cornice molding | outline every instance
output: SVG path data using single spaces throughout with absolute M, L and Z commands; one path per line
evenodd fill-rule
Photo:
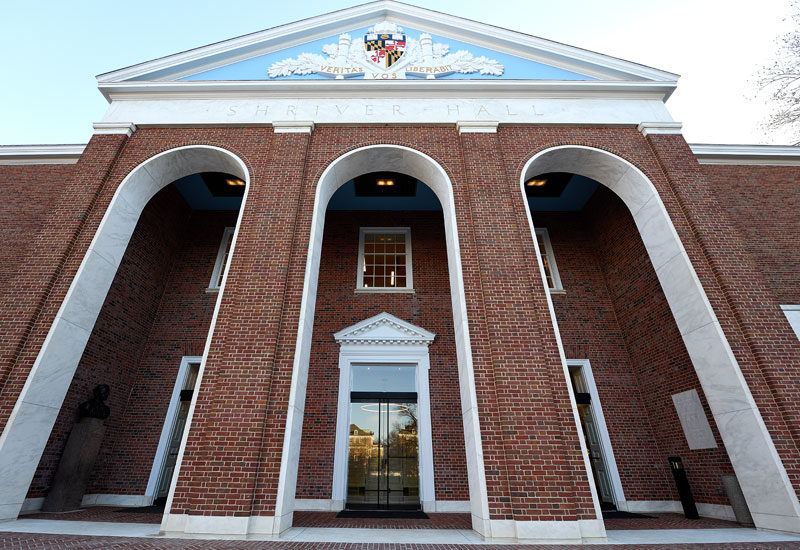
M 390 81 L 375 80 L 237 81 L 125 82 L 99 84 L 99 89 L 108 100 L 198 99 L 242 97 L 279 98 L 341 98 L 374 97 L 377 92 L 383 97 L 475 97 L 517 98 L 554 97 L 600 97 L 657 99 L 664 102 L 677 87 L 677 82 L 615 81 L 496 80 L 408 80 Z
M 0 165 L 32 165 L 55 164 L 73 164 L 77 163 L 86 146 L 85 144 L 66 144 L 62 145 L 10 145 L 0 146 Z
M 497 133 L 499 121 L 456 121 L 456 127 L 459 134 L 468 133 Z
M 690 144 L 691 149 L 701 164 L 749 165 L 800 166 L 800 147 L 779 145 L 737 145 L 715 144 Z
M 315 126 L 313 121 L 273 121 L 272 125 L 275 133 L 306 133 L 311 134 L 313 131 Z

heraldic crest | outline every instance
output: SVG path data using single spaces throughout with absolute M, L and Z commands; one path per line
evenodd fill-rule
M 346 32 L 340 35 L 337 44 L 326 44 L 322 49 L 325 55 L 310 53 L 302 53 L 296 58 L 289 58 L 272 64 L 267 71 L 270 78 L 314 74 L 331 78 L 402 79 L 408 76 L 432 79 L 456 73 L 468 74 L 475 73 L 486 75 L 501 76 L 504 71 L 503 64 L 484 56 L 476 57 L 466 50 L 450 53 L 448 44 L 435 43 L 429 34 L 423 33 L 416 39 L 408 37 L 401 27 L 391 22 L 383 21 L 369 28 L 363 38 L 352 39 Z

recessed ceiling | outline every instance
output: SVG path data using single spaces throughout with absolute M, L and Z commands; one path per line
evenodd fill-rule
M 531 212 L 562 211 L 580 211 L 595 192 L 599 183 L 589 178 L 575 174 L 571 174 L 563 187 L 563 191 L 559 195 L 554 197 L 540 196 L 528 196 L 527 198 Z M 539 187 L 539 189 L 545 189 L 546 185 Z
M 189 205 L 194 210 L 239 210 L 244 192 L 244 185 L 231 185 L 227 184 L 228 179 L 242 181 L 235 177 L 221 173 L 212 173 L 194 174 L 177 180 L 173 183 Z
M 348 181 L 337 190 L 330 200 L 327 209 L 334 211 L 357 210 L 419 211 L 442 211 L 441 205 L 437 197 L 429 187 L 420 181 L 409 178 L 415 185 L 416 191 L 415 196 L 389 196 L 385 194 L 378 196 L 358 196 L 355 179 Z M 367 182 L 371 185 L 376 185 L 377 181 L 372 173 L 371 179 Z M 398 175 L 405 178 L 409 176 Z

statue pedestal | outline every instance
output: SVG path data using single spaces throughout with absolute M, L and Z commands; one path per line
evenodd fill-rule
M 80 422 L 74 425 L 68 439 L 50 490 L 42 507 L 43 512 L 63 512 L 79 509 L 88 483 L 89 477 L 102 442 L 105 430 L 104 420 L 96 418 L 83 418 Z

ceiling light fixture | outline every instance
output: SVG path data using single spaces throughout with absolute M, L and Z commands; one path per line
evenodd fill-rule
M 394 180 L 388 179 L 380 179 L 378 180 L 377 181 L 377 185 L 380 186 L 394 186 Z
M 226 185 L 230 186 L 231 187 L 238 187 L 245 186 L 245 182 L 243 180 L 236 178 L 229 178 L 225 180 Z
M 531 187 L 539 187 L 543 186 L 547 183 L 547 179 L 540 179 L 532 178 L 526 182 L 526 186 Z

